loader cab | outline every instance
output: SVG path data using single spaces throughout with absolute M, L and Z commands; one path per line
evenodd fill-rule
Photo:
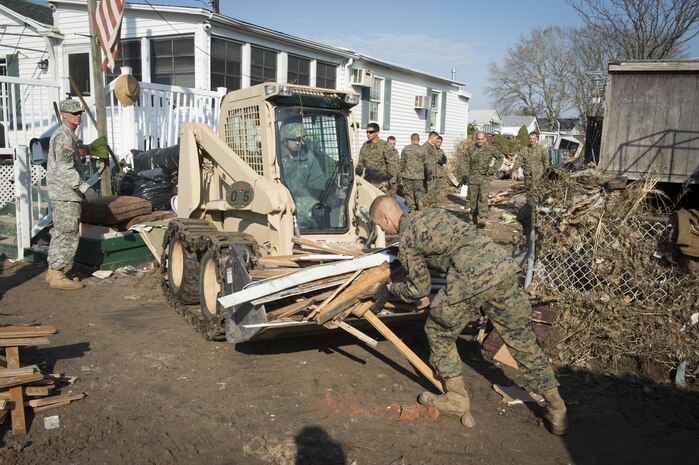
M 344 111 L 327 108 L 310 108 L 299 106 L 278 106 L 275 110 L 275 127 L 277 138 L 277 157 L 279 163 L 282 183 L 287 187 L 295 203 L 295 227 L 300 234 L 322 233 L 343 234 L 349 230 L 349 205 L 354 173 L 350 151 L 347 116 Z

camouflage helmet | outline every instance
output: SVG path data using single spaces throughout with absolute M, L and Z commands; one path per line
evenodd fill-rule
M 78 102 L 74 100 L 70 99 L 64 99 L 59 104 L 59 111 L 69 113 L 77 113 L 85 111 Z
M 282 138 L 286 140 L 287 139 L 292 139 L 299 138 L 303 137 L 303 125 L 300 123 L 288 123 L 282 127 L 281 132 Z

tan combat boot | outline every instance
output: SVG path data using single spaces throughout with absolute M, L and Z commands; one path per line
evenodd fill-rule
M 546 401 L 545 413 L 543 418 L 545 425 L 550 432 L 555 435 L 565 435 L 568 430 L 567 410 L 564 402 L 560 395 L 557 387 L 555 387 L 543 392 L 543 396 Z
M 470 400 L 464 385 L 463 376 L 445 379 L 445 387 L 446 393 L 441 395 L 436 395 L 429 392 L 425 392 L 420 395 L 418 399 L 420 404 L 433 407 L 439 410 L 440 414 L 453 415 L 462 417 L 462 424 L 467 427 L 475 427 L 475 421 L 470 413 Z
M 53 272 L 50 278 L 49 284 L 51 288 L 55 289 L 70 290 L 74 290 L 83 288 L 84 286 L 82 283 L 70 280 L 65 275 L 62 271 L 54 270 L 50 270 Z
M 54 278 L 57 273 L 60 273 L 60 271 L 49 268 L 45 276 L 45 278 L 46 282 L 50 284 L 52 279 Z

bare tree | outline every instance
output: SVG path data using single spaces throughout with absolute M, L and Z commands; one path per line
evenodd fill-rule
M 573 69 L 569 45 L 569 36 L 565 29 L 555 26 L 542 29 L 533 29 L 528 37 L 521 37 L 515 45 L 509 48 L 501 65 L 494 63 L 489 64 L 489 78 L 490 84 L 486 91 L 492 98 L 497 109 L 503 114 L 514 114 L 546 116 L 553 126 L 564 113 L 574 108 L 573 92 L 571 86 L 571 73 Z
M 695 0 L 565 0 L 569 5 L 575 9 L 583 20 L 585 26 L 598 42 L 606 43 L 609 52 L 620 53 L 611 59 L 649 60 L 673 58 L 683 56 L 687 42 L 699 34 L 699 1 Z

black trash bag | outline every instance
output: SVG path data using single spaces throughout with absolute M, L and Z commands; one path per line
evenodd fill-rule
M 134 170 L 141 172 L 161 167 L 166 174 L 171 175 L 178 170 L 179 154 L 179 144 L 169 147 L 153 149 L 148 151 L 131 150 L 133 157 Z
M 119 189 L 119 195 L 127 195 L 142 198 L 151 202 L 153 211 L 163 211 L 170 210 L 171 206 L 170 202 L 174 192 L 174 185 L 170 176 L 164 173 L 162 169 L 158 168 L 153 170 L 148 170 L 140 173 L 133 170 L 126 173 L 122 179 Z

